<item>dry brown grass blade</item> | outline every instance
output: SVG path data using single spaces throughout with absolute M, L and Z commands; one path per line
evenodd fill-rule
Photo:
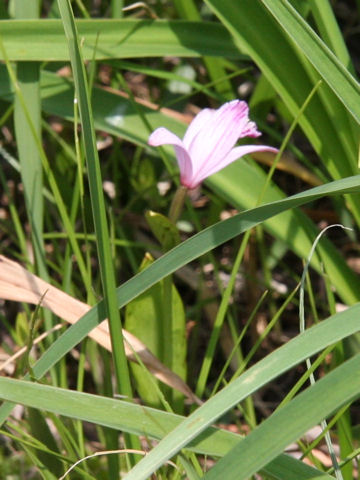
M 29 303 L 37 305 L 41 302 L 41 306 L 50 310 L 56 315 L 70 323 L 74 323 L 90 310 L 90 306 L 74 298 L 29 272 L 19 264 L 0 254 L 0 299 Z M 125 351 L 128 359 L 136 362 L 135 351 L 143 363 L 156 378 L 173 388 L 178 390 L 194 403 L 199 403 L 199 401 L 182 379 L 175 374 L 158 360 L 137 337 L 123 329 Z M 111 343 L 107 320 L 104 320 L 90 332 L 89 336 L 107 350 L 111 351 Z
M 320 178 L 298 162 L 288 153 L 283 153 L 281 157 L 277 163 L 277 169 L 284 171 L 291 174 L 307 183 L 312 186 L 318 186 L 323 183 Z M 276 154 L 269 152 L 256 152 L 251 154 L 252 158 L 268 166 L 272 166 L 275 158 Z

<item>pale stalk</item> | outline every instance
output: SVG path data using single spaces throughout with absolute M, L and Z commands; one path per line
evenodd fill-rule
M 174 196 L 170 207 L 169 214 L 169 218 L 175 225 L 183 209 L 184 204 L 187 193 L 188 192 L 188 188 L 182 185 L 180 185 L 177 190 Z

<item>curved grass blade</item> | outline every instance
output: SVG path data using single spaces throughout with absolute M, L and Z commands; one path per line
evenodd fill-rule
M 173 414 L 126 402 L 74 391 L 66 390 L 35 383 L 0 377 L 0 399 L 20 403 L 26 406 L 90 422 L 159 440 L 181 423 L 183 417 Z M 201 454 L 222 457 L 241 440 L 241 436 L 231 432 L 210 427 L 188 445 L 188 449 Z M 279 480 L 303 480 L 310 479 L 331 480 L 332 477 L 322 472 L 317 473 L 315 469 L 287 455 L 281 455 L 264 468 L 264 472 Z M 113 414 L 110 418 L 108 413 L 110 409 Z
M 354 118 L 360 125 L 360 85 L 344 66 L 297 12 L 287 0 L 260 0 L 269 11 L 276 19 L 290 37 L 301 50 L 319 73 L 324 81 L 327 83 Z
M 360 307 L 360 303 L 344 312 L 333 316 L 296 337 L 264 358 L 210 399 L 187 418 L 175 429 L 169 434 L 150 452 L 148 456 L 140 461 L 125 478 L 129 480 L 144 480 L 166 461 L 177 453 L 200 433 L 238 403 L 254 392 L 253 388 L 255 384 L 259 387 L 267 383 L 277 376 L 290 368 L 301 360 L 306 350 L 319 351 L 324 347 L 339 340 L 335 338 L 340 331 L 344 332 L 352 324 L 354 332 L 358 330 L 357 317 Z M 351 386 L 344 395 L 349 401 L 359 395 L 360 370 L 359 365 L 359 355 L 342 366 L 346 365 L 345 371 L 354 371 L 354 365 L 357 365 L 357 376 L 354 382 L 357 387 L 351 390 Z M 341 406 L 342 392 L 340 387 L 337 391 L 328 410 L 322 408 L 322 402 L 316 414 L 325 416 L 333 411 L 337 406 Z M 276 442 L 269 442 L 269 434 L 262 438 L 276 449 Z M 349 375 L 344 379 L 344 372 L 335 377 L 341 377 L 345 383 L 349 383 Z M 258 449 L 256 457 L 260 457 L 259 464 L 262 458 Z M 310 426 L 317 421 L 312 417 Z M 298 430 L 300 422 L 294 422 Z M 329 388 L 327 379 L 325 385 Z M 285 407 L 277 411 L 283 411 Z M 293 416 L 289 422 L 291 425 Z M 281 444 L 283 449 L 286 446 Z M 281 431 L 279 435 L 281 440 Z
M 6 400 L 14 401 L 78 418 L 140 434 L 144 434 L 154 438 L 161 438 L 167 433 L 171 431 L 164 441 L 165 449 L 161 448 L 161 459 L 157 456 L 156 465 L 166 457 L 170 457 L 187 444 L 189 449 L 208 437 L 209 431 L 190 444 L 195 438 L 229 409 L 273 379 L 320 350 L 358 331 L 358 316 L 360 312 L 360 303 L 318 324 L 290 341 L 260 361 L 241 376 L 213 397 L 186 419 L 180 423 L 181 418 L 171 414 L 124 402 L 77 392 L 72 392 L 28 382 L 0 378 L 0 397 Z M 219 446 L 210 434 L 211 448 L 209 443 L 206 449 L 195 448 L 197 452 L 219 455 Z M 154 456 L 151 452 L 146 459 L 151 458 L 152 469 L 155 465 L 152 461 Z M 46 394 L 43 398 L 39 394 L 40 389 Z M 172 419 L 176 417 L 180 420 L 174 423 Z M 138 480 L 146 477 L 132 476 Z M 108 414 L 110 409 L 112 413 L 110 418 Z M 170 419 L 163 423 L 162 419 Z M 228 443 L 224 449 L 227 451 Z M 69 401 L 71 396 L 74 401 Z
M 289 37 L 285 29 L 275 21 L 271 13 L 260 1 L 244 0 L 235 3 L 230 0 L 205 0 L 222 22 L 230 31 L 240 49 L 248 53 L 257 64 L 278 95 L 282 98 L 291 114 L 295 117 L 311 90 L 321 77 L 302 51 Z M 311 101 L 303 115 L 299 120 L 299 124 L 318 154 L 331 177 L 335 179 L 343 178 L 358 173 L 357 161 L 358 135 L 354 135 L 354 129 L 358 131 L 359 127 L 334 92 L 326 83 L 326 80 Z M 359 105 L 356 81 L 349 79 L 349 72 L 343 74 L 348 80 L 347 87 L 353 102 Z M 348 201 L 354 217 L 360 224 L 360 210 L 358 197 L 351 196 Z M 273 3 L 275 9 L 285 2 Z M 320 47 L 314 43 L 314 51 Z M 261 35 L 258 33 L 261 25 Z
M 133 277 L 123 285 L 117 288 L 117 299 L 119 309 L 163 278 L 205 253 L 266 220 L 288 209 L 298 207 L 325 195 L 350 193 L 360 190 L 360 175 L 359 175 L 314 188 L 280 201 L 264 205 L 242 213 L 209 227 L 168 252 L 143 271 Z M 106 313 L 103 300 L 96 305 L 75 324 L 71 327 L 57 340 L 51 346 L 33 367 L 34 375 L 39 379 L 70 350 L 86 337 L 88 333 L 106 317 Z M 12 405 L 6 404 L 0 407 L 0 424 L 4 422 L 12 409 Z
M 214 480 L 220 478 L 224 480 L 231 480 L 235 477 L 239 480 L 246 480 L 279 454 L 287 446 L 298 438 L 314 425 L 344 405 L 354 400 L 360 396 L 360 353 L 325 376 L 310 388 L 300 394 L 284 407 L 274 413 L 246 437 L 243 441 L 238 444 L 224 457 L 203 477 L 207 480 Z
M 145 145 L 146 135 L 142 121 L 134 108 L 126 98 L 96 88 L 93 90 L 95 127 L 126 139 L 137 144 Z M 265 177 L 263 170 L 257 166 L 240 159 L 222 171 L 205 181 L 216 192 L 240 210 L 251 208 L 254 203 L 254 198 L 260 193 Z M 300 210 L 293 211 L 289 210 L 276 218 L 267 220 L 264 224 L 265 228 L 274 236 L 282 240 L 299 256 L 305 258 L 311 247 L 312 240 L 318 232 L 315 226 L 307 216 Z M 350 304 L 357 300 L 360 289 L 360 282 L 346 264 L 338 252 L 330 242 L 323 242 L 320 248 L 321 258 L 326 264 L 331 281 L 344 302 Z M 71 82 L 44 71 L 43 76 L 42 91 L 44 92 L 43 107 L 47 113 L 54 114 L 71 119 L 73 110 L 73 92 Z M 166 112 L 156 111 L 143 106 L 143 111 L 153 128 L 163 125 L 180 136 L 184 133 L 184 125 L 174 118 L 169 117 Z M 273 185 L 267 191 L 264 202 L 269 203 L 283 197 L 284 193 L 277 187 Z M 0 67 L 0 89 L 1 95 L 5 95 L 7 91 L 5 77 L 3 89 L 1 86 L 2 76 Z M 319 270 L 321 264 L 315 257 L 311 266 Z M 238 187 L 241 178 L 241 188 Z

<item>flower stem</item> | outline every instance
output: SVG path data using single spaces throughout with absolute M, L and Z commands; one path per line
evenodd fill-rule
M 170 221 L 174 223 L 175 225 L 183 209 L 184 204 L 188 188 L 182 185 L 180 185 L 177 190 L 173 198 L 170 208 L 169 213 L 169 217 Z

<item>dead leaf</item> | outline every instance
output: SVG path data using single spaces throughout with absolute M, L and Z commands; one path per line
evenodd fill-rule
M 36 276 L 17 263 L 0 254 L 0 299 L 29 303 L 37 305 L 41 302 L 42 307 L 47 308 L 59 317 L 73 324 L 92 308 L 91 307 L 67 294 Z M 156 378 L 173 388 L 178 390 L 194 403 L 201 403 L 181 378 L 175 374 L 158 360 L 136 336 L 123 329 L 124 345 L 127 358 L 132 361 L 136 362 L 135 351 L 143 363 Z M 111 343 L 107 319 L 106 319 L 89 333 L 90 337 L 107 350 L 111 351 Z

